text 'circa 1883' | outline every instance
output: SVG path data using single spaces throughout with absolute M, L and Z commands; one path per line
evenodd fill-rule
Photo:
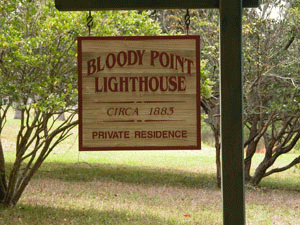
M 79 147 L 81 151 L 92 150 L 171 149 L 200 149 L 201 140 L 200 134 L 200 36 L 182 36 L 160 37 L 144 36 L 142 37 L 78 37 L 79 103 Z

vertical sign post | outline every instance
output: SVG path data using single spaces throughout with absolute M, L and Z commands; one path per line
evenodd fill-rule
M 242 78 L 242 60 L 241 47 L 242 37 L 241 33 L 242 29 L 242 7 L 258 7 L 261 1 L 257 0 L 193 0 L 181 1 L 159 0 L 155 1 L 151 0 L 147 0 L 143 1 L 139 0 L 113 0 L 109 2 L 93 0 L 79 0 L 75 1 L 69 0 L 55 0 L 56 7 L 60 10 L 65 11 L 109 10 L 140 9 L 160 9 L 183 8 L 220 8 L 220 37 L 221 47 L 220 51 L 221 81 L 221 123 L 222 145 L 222 184 L 223 206 L 223 224 L 228 225 L 234 224 L 239 225 L 245 224 L 244 176 L 243 159 L 243 101 Z
M 242 0 L 220 0 L 220 49 L 221 89 L 221 130 L 222 152 L 222 185 L 223 207 L 223 225 L 229 225 L 233 224 L 238 225 L 245 224 L 245 213 L 243 159 L 243 106 L 242 71 L 242 51 L 241 47 L 242 41 Z

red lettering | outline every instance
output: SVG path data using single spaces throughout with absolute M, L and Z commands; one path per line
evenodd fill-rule
M 101 56 L 100 56 L 98 57 L 97 58 L 97 72 L 103 71 L 105 66 L 103 65 L 102 69 L 100 65 L 101 60 Z
M 124 138 L 126 139 L 130 138 L 130 132 L 128 131 L 123 131 L 124 133 Z
M 118 92 L 118 85 L 116 77 L 111 77 L 109 78 L 108 79 L 108 87 L 111 92 Z M 114 81 L 116 82 L 113 82 Z
M 119 107 L 115 108 L 108 108 L 107 111 L 107 115 L 111 117 L 112 116 L 137 116 L 139 115 L 139 111 L 137 107 L 135 109 L 130 107 Z
M 161 66 L 166 67 L 168 67 L 169 63 L 170 59 L 169 61 L 169 57 L 167 53 L 166 52 L 162 52 L 159 57 L 159 59 Z
M 107 77 L 104 77 L 103 80 L 103 85 L 101 86 L 101 90 L 99 86 L 99 81 L 100 77 L 95 77 L 95 92 L 107 92 Z
M 170 76 L 169 81 L 170 86 L 169 87 L 169 91 L 176 91 L 177 89 L 177 87 L 176 76 Z
M 136 82 L 138 81 L 138 77 L 132 77 L 128 78 L 130 79 L 132 87 L 132 92 L 136 92 Z
M 103 138 L 104 140 L 105 136 L 105 133 L 103 132 L 99 132 L 98 134 L 99 138 Z
M 103 92 L 107 92 L 107 77 L 104 77 L 104 83 L 103 81 L 104 85 L 104 89 Z
M 130 138 L 130 131 L 97 131 L 93 131 L 92 134 L 92 139 L 126 139 Z
M 174 54 L 171 53 L 170 56 L 171 57 L 170 62 L 170 68 L 173 69 L 174 69 Z
M 187 130 L 183 130 L 182 133 L 182 138 L 187 138 Z
M 150 50 L 150 65 L 155 66 L 155 61 L 157 58 L 161 67 L 167 68 L 167 67 L 171 69 L 179 70 L 183 73 L 191 74 L 191 68 L 194 63 L 193 64 L 193 60 L 185 58 L 185 57 L 174 54 L 175 53 L 160 52 L 152 50 L 151 52 Z
M 140 91 L 148 92 L 148 78 L 147 76 L 145 77 L 140 77 L 139 82 L 139 87 Z
M 168 131 L 163 131 L 162 134 L 162 136 L 164 139 L 170 137 L 168 135 Z
M 150 65 L 154 66 L 154 60 L 159 56 L 159 52 L 157 51 L 153 51 L 153 49 L 150 53 Z
M 138 59 L 137 56 L 137 52 L 133 51 L 134 50 L 129 50 L 128 53 L 128 64 L 129 66 L 134 65 L 136 64 Z
M 168 83 L 169 78 L 167 77 L 166 76 L 165 88 L 164 85 L 163 78 L 165 77 L 162 76 L 158 78 L 160 78 L 160 91 L 164 92 L 168 90 L 169 86 L 169 81 Z
M 96 69 L 95 62 L 96 64 L 96 60 L 94 59 L 92 59 L 87 62 L 88 73 L 87 74 L 88 76 L 95 73 Z
M 193 65 L 194 64 L 192 60 L 189 59 L 185 59 L 187 63 L 187 69 L 188 69 L 187 73 L 191 75 L 191 65 Z
M 99 87 L 99 78 L 97 77 L 95 77 L 95 92 L 102 92 L 102 87 L 100 90 Z
M 135 131 L 135 138 L 140 138 L 140 131 Z
M 183 139 L 187 138 L 187 130 L 164 130 L 160 131 L 135 131 L 134 134 L 134 138 L 145 139 Z
M 151 77 L 149 80 L 149 89 L 153 92 L 157 91 L 159 87 L 159 79 L 158 81 L 157 77 Z
M 126 91 L 124 92 L 129 92 L 129 80 L 128 82 L 129 78 L 127 77 L 120 77 L 120 92 Z
M 119 115 L 123 115 L 121 116 L 125 115 L 125 108 L 120 108 L 119 111 Z
M 123 51 L 122 51 L 118 53 L 117 58 L 117 62 L 120 67 L 123 67 L 127 62 L 127 54 Z
M 179 76 L 178 79 L 178 91 L 185 91 L 186 90 L 185 81 L 186 81 L 186 77 L 184 76 Z
M 114 67 L 116 63 L 116 58 L 114 54 L 113 53 L 109 53 L 107 56 L 106 61 L 106 67 L 110 69 Z
M 186 91 L 186 76 L 181 76 L 176 75 L 172 76 L 154 76 L 148 77 L 149 76 L 130 77 L 125 76 L 115 77 L 95 77 L 95 92 L 149 92 L 147 91 L 154 92 L 167 92 L 165 91 L 176 92 L 174 91 L 181 92 Z
M 107 111 L 107 115 L 110 116 L 114 115 L 113 114 L 113 112 L 114 108 L 109 108 Z
M 139 65 L 143 65 L 143 58 L 145 51 L 146 50 L 137 50 L 137 54 L 139 59 Z
M 176 70 L 178 70 L 178 61 L 180 65 L 181 67 L 183 73 L 184 71 L 184 58 L 177 55 L 176 56 Z
M 143 65 L 143 61 L 146 50 L 129 50 L 125 51 L 121 51 L 117 53 L 108 53 L 105 57 L 101 65 L 101 56 L 91 59 L 87 61 L 87 76 L 103 71 L 105 68 L 112 69 L 116 66 L 121 68 L 126 66 Z M 150 65 L 156 66 L 156 59 L 161 67 L 179 70 L 184 73 L 191 74 L 192 68 L 194 64 L 193 60 L 177 55 L 173 53 L 164 52 L 160 52 L 155 50 L 150 50 Z
M 98 135 L 97 132 L 92 132 L 92 137 L 93 139 Z

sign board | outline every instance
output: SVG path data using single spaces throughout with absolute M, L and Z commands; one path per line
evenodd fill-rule
M 79 147 L 80 151 L 95 150 L 130 150 L 173 149 L 200 149 L 201 144 L 200 131 L 200 36 L 151 36 L 129 37 L 78 37 L 79 105 Z
M 103 1 L 95 0 L 55 0 L 55 5 L 58 10 L 65 11 L 76 11 L 111 10 L 118 10 L 141 9 L 177 9 L 181 8 L 184 9 L 191 8 L 189 9 L 206 8 L 219 8 L 220 4 L 220 0 L 184 0 L 186 1 L 178 0 L 118 0 L 101 0 Z M 260 0 L 242 0 L 243 7 L 258 7 L 260 3 Z

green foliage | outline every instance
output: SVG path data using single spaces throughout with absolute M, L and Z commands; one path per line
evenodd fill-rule
M 217 67 L 218 64 L 219 46 L 218 40 L 219 36 L 218 20 L 218 16 L 215 11 L 203 10 L 198 10 L 193 9 L 189 10 L 190 16 L 190 23 L 189 34 L 193 34 L 200 35 L 201 56 L 201 97 L 205 98 L 209 98 L 213 93 L 218 92 L 218 78 L 219 76 Z M 151 14 L 151 17 L 158 22 L 159 22 L 164 34 L 173 35 L 186 35 L 187 31 L 185 20 L 186 10 L 178 10 L 173 9 L 169 10 L 155 10 L 155 12 Z
M 9 10 L 15 10 L 11 13 L 8 13 L 5 23 L 4 30 L 0 35 L 0 49 L 2 53 L 1 62 L 1 97 L 9 96 L 11 101 L 16 102 L 22 105 L 26 104 L 29 98 L 33 99 L 36 108 L 40 110 L 47 110 L 56 111 L 64 107 L 70 106 L 75 103 L 77 92 L 76 87 L 77 79 L 75 62 L 76 62 L 74 43 L 79 30 L 75 30 L 73 25 L 65 22 L 68 17 L 62 13 L 58 13 L 49 7 L 49 5 L 53 8 L 53 4 L 43 4 L 42 0 L 39 4 L 32 1 L 15 5 L 11 2 L 8 6 Z M 10 4 L 14 5 L 14 8 Z
M 54 9 L 53 1 L 47 3 L 43 1 L 29 1 L 21 4 L 8 3 L 7 7 L 2 6 L 7 17 L 4 23 L 3 31 L 0 35 L 0 50 L 2 54 L 1 61 L 1 96 L 10 96 L 12 101 L 26 104 L 28 98 L 36 100 L 36 107 L 42 110 L 50 109 L 57 110 L 61 108 L 76 104 L 77 88 L 76 47 L 76 37 L 87 32 L 84 26 L 86 23 L 84 14 L 76 12 L 60 12 Z M 94 19 L 94 26 L 91 31 L 95 35 L 107 36 L 116 35 L 149 35 L 160 34 L 160 27 L 149 18 L 147 12 L 127 11 L 118 12 L 114 11 L 98 12 L 93 15 Z
M 205 70 L 206 65 L 203 60 L 201 63 L 201 81 L 202 79 L 201 88 L 201 95 L 206 98 L 210 98 L 213 92 L 213 87 L 215 83 L 216 82 L 211 81 L 209 77 L 209 74 L 207 70 Z
M 243 18 L 244 53 L 244 65 L 243 69 L 245 98 L 245 123 L 249 130 L 247 155 L 246 166 L 246 177 L 254 184 L 258 184 L 263 177 L 288 169 L 300 162 L 299 156 L 285 165 L 275 169 L 271 168 L 279 156 L 290 152 L 300 138 L 299 127 L 300 129 L 299 110 L 300 93 L 299 60 L 299 42 L 297 33 L 298 25 L 292 21 L 297 21 L 297 15 L 291 16 L 295 9 L 289 8 L 290 4 L 283 4 L 279 1 L 269 1 L 259 11 L 251 9 L 247 9 Z M 257 167 L 254 175 L 250 178 L 249 171 L 251 164 L 251 159 L 256 151 L 248 147 L 251 145 L 257 147 L 257 142 L 263 138 L 266 150 L 265 157 Z M 271 7 L 278 7 L 279 13 L 277 18 L 271 18 Z
M 291 16 L 291 12 L 295 12 L 295 9 L 288 9 L 282 8 L 283 11 L 286 10 L 287 16 L 285 20 L 277 19 L 273 19 L 266 16 L 259 16 L 252 10 L 247 11 L 247 17 L 243 16 L 244 26 L 243 24 L 244 44 L 244 66 L 245 90 L 246 98 L 245 105 L 246 113 L 253 114 L 257 113 L 258 106 L 261 113 L 269 115 L 275 112 L 281 115 L 293 114 L 298 111 L 299 107 L 297 103 L 300 101 L 298 63 L 299 54 L 297 44 L 299 40 L 294 40 L 294 35 L 295 25 L 291 22 L 291 18 L 297 19 L 296 15 Z
M 78 124 L 77 115 L 77 62 L 76 37 L 87 33 L 86 26 L 86 14 L 75 12 L 59 12 L 54 7 L 54 1 L 41 0 L 35 1 L 29 1 L 5 0 L 1 7 L 0 15 L 3 32 L 0 33 L 0 99 L 9 98 L 9 104 L 5 105 L 0 102 L 0 135 L 2 136 L 4 127 L 8 114 L 8 109 L 12 105 L 19 110 L 21 117 L 16 134 L 16 158 L 8 178 L 6 177 L 4 153 L 2 141 L 0 138 L 0 203 L 6 206 L 14 206 L 18 201 L 33 175 L 57 145 L 71 135 L 70 130 Z M 149 35 L 160 34 L 160 29 L 157 23 L 150 19 L 147 12 L 124 11 L 122 12 L 99 12 L 95 13 L 93 32 L 97 35 Z M 66 113 L 66 119 L 58 125 L 59 115 Z
M 164 224 L 205 224 L 222 224 L 222 203 L 220 190 L 216 186 L 214 182 L 215 159 L 214 151 L 205 150 L 197 151 L 179 151 L 101 152 L 82 152 L 78 154 L 75 147 L 66 152 L 69 147 L 66 143 L 62 143 L 57 154 L 52 154 L 37 173 L 26 193 L 21 200 L 19 205 L 13 209 L 1 211 L 0 223 L 7 224 L 81 224 Z M 246 187 L 248 197 L 246 201 L 247 224 L 258 224 L 274 224 L 278 223 L 287 224 L 291 223 L 296 224 L 299 219 L 299 212 L 297 208 L 299 196 L 300 185 L 298 181 L 299 174 L 289 172 L 268 178 L 258 188 Z M 254 160 L 258 163 L 264 155 L 259 153 L 259 157 Z M 183 217 L 188 213 L 192 217 Z
M 299 23 L 299 11 L 296 4 L 300 1 L 290 1 L 268 0 L 258 9 L 244 9 L 243 24 L 243 50 L 244 112 L 245 124 L 248 129 L 245 143 L 249 143 L 254 141 L 258 143 L 260 139 L 264 139 L 268 153 L 257 169 L 257 177 L 263 174 L 270 175 L 266 171 L 271 167 L 280 155 L 290 152 L 299 138 L 299 129 L 300 125 L 299 114 L 300 91 L 299 62 Z M 219 108 L 219 17 L 218 11 L 208 10 L 190 10 L 191 19 L 190 28 L 190 34 L 200 34 L 201 38 L 202 92 L 202 106 L 207 115 L 204 120 L 211 126 L 218 141 L 220 124 L 219 117 L 220 113 Z M 185 10 L 173 10 L 167 11 L 163 10 L 157 12 L 153 17 L 158 18 L 165 33 L 172 34 L 186 34 L 186 29 L 184 21 Z M 279 8 L 278 18 L 271 17 L 272 8 Z M 290 167 L 298 163 L 298 159 L 287 165 Z M 246 159 L 251 162 L 251 153 Z M 277 170 L 268 170 L 273 172 Z
M 158 23 L 149 18 L 149 12 L 143 10 L 140 14 L 138 11 L 101 11 L 97 12 L 93 15 L 94 21 L 94 27 L 91 29 L 94 29 L 93 35 L 102 36 L 124 36 L 145 35 L 157 35 L 161 34 L 161 29 Z

